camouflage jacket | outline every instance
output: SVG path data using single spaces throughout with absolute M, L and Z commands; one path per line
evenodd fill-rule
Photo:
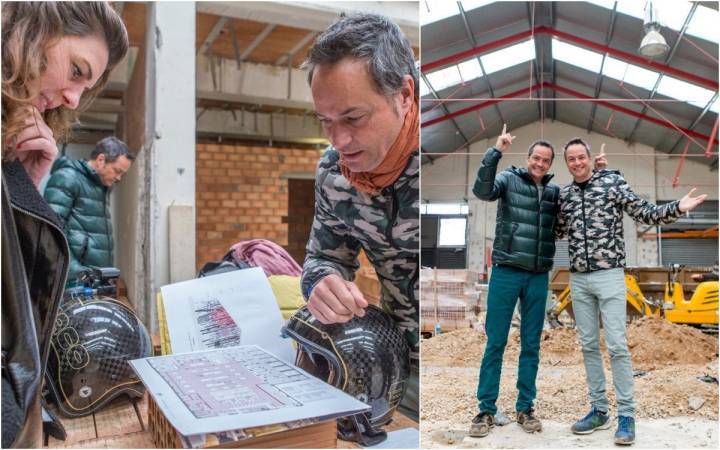
M 660 206 L 654 205 L 635 194 L 619 171 L 611 170 L 594 171 L 584 191 L 574 182 L 562 188 L 560 194 L 560 205 L 556 230 L 556 237 L 561 238 L 567 235 L 571 272 L 584 272 L 625 267 L 625 253 L 623 233 L 623 211 L 627 212 L 634 220 L 651 225 L 672 223 L 680 217 L 679 200 Z
M 405 335 L 411 350 L 411 358 L 417 362 L 419 347 L 418 261 L 419 251 L 419 155 L 416 151 L 411 157 L 405 170 L 395 182 L 376 196 L 357 191 L 340 172 L 339 155 L 333 148 L 328 149 L 318 163 L 315 189 L 316 203 L 314 220 L 307 246 L 302 278 L 302 290 L 306 300 L 317 282 L 327 275 L 336 274 L 351 282 L 359 265 L 357 257 L 362 247 L 377 273 L 381 287 L 381 307 L 393 317 Z

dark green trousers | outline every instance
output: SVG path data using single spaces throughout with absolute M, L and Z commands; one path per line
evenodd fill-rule
M 516 302 L 520 299 L 521 329 L 521 350 L 519 358 L 517 388 L 519 392 L 516 403 L 516 411 L 523 411 L 531 407 L 536 396 L 536 378 L 539 362 L 540 338 L 544 321 L 548 284 L 548 273 L 535 273 L 506 266 L 494 266 L 490 278 L 485 327 L 487 338 L 487 343 L 482 361 L 477 391 L 479 410 L 494 415 L 497 411 L 496 402 L 498 398 L 503 356 L 507 342 L 509 330 Z

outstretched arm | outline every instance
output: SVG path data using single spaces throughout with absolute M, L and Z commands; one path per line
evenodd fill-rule
M 682 213 L 692 210 L 706 199 L 708 195 L 702 195 L 695 197 L 691 196 L 695 192 L 695 187 L 686 195 L 679 200 L 662 205 L 656 205 L 641 198 L 634 193 L 626 181 L 621 176 L 618 188 L 619 195 L 618 199 L 624 210 L 635 220 L 649 225 L 668 224 L 674 222 L 680 217 Z

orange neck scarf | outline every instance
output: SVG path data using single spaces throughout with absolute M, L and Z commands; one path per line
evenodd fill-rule
M 342 174 L 357 190 L 373 195 L 379 194 L 381 190 L 395 182 L 404 170 L 411 155 L 419 146 L 419 115 L 417 102 L 413 101 L 410 111 L 406 114 L 403 125 L 395 141 L 388 152 L 384 160 L 371 172 L 351 172 L 342 158 L 340 160 L 340 166 Z

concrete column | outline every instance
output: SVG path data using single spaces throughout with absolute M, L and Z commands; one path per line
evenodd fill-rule
M 148 31 L 146 101 L 147 113 L 144 158 L 146 194 L 145 201 L 147 244 L 145 248 L 145 322 L 154 330 L 158 327 L 154 299 L 161 286 L 173 282 L 193 278 L 195 270 L 195 92 L 195 2 L 153 2 L 148 4 Z M 171 230 L 183 229 L 183 238 L 170 240 Z M 170 214 L 170 208 L 184 213 Z M 170 224 L 171 220 L 180 222 Z
M 468 220 L 467 247 L 467 269 L 481 273 L 485 272 L 485 258 L 486 224 L 487 222 L 485 217 L 488 203 L 471 197 L 468 202 L 469 209 Z

